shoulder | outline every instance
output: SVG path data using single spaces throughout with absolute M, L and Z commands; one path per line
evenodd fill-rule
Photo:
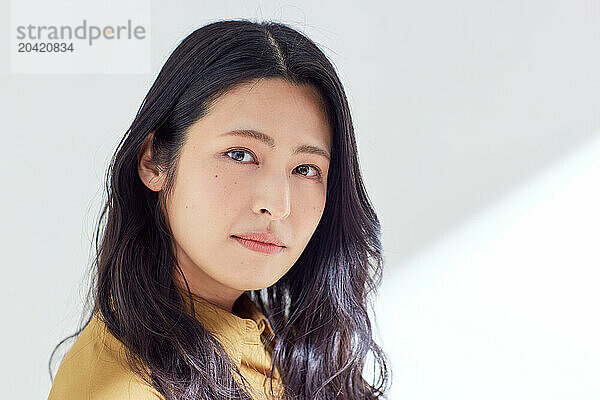
M 49 395 L 48 400 L 60 400 L 65 399 L 80 400 L 113 400 L 120 399 L 143 400 L 164 400 L 163 396 L 130 369 L 127 365 L 123 346 L 106 328 L 103 322 L 95 315 L 81 333 L 61 363 L 53 382 Z

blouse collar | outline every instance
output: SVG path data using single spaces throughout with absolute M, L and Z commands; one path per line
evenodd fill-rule
M 192 293 L 192 298 L 194 302 L 195 316 L 205 328 L 219 338 L 230 355 L 240 365 L 243 351 L 240 345 L 261 345 L 275 335 L 267 318 L 250 298 L 245 291 L 234 304 L 232 313 Z M 187 310 L 191 312 L 189 297 L 186 290 L 179 289 Z

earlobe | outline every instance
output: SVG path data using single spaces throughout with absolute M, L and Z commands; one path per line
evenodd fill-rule
M 151 147 L 154 132 L 150 132 L 145 139 L 138 153 L 138 173 L 143 183 L 151 190 L 156 191 L 161 191 L 163 184 L 164 176 L 152 161 L 152 145 Z

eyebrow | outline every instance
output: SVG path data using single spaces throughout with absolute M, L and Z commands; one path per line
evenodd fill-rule
M 236 136 L 247 137 L 255 139 L 260 141 L 266 144 L 270 147 L 274 149 L 275 147 L 275 140 L 269 135 L 262 132 L 250 129 L 239 129 L 227 132 L 218 135 L 221 136 L 230 136 L 228 135 Z M 316 146 L 305 144 L 296 147 L 291 154 L 294 155 L 301 153 L 320 155 L 330 160 L 330 156 L 328 152 L 322 148 Z

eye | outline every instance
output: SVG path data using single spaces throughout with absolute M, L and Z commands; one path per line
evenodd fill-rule
M 316 171 L 316 175 L 303 175 L 305 174 L 301 172 L 301 175 L 309 177 L 312 176 L 316 176 L 318 181 L 319 180 L 321 179 L 321 173 L 319 169 L 316 166 L 312 165 L 301 165 L 296 168 L 297 169 L 303 171 L 310 171 L 310 168 L 312 168 Z
M 315 181 L 316 180 L 320 181 L 322 179 L 322 175 L 320 169 L 314 165 L 307 164 L 299 166 L 295 168 L 300 171 L 300 175 L 308 177 L 316 177 Z M 244 149 L 234 149 L 224 153 L 228 157 L 240 163 L 244 162 L 245 156 L 243 155 L 252 155 L 252 159 L 254 157 L 251 152 Z M 310 168 L 312 168 L 316 171 L 315 175 L 308 175 L 310 171 Z M 229 156 L 230 153 L 234 156 Z M 245 160 L 246 162 L 250 160 Z
M 251 154 L 251 153 L 245 150 L 241 149 L 235 149 L 227 152 L 224 154 L 228 154 L 232 153 L 238 155 L 230 158 L 234 159 L 235 161 L 242 162 L 244 157 L 242 155 L 242 160 L 238 159 L 240 154 Z

